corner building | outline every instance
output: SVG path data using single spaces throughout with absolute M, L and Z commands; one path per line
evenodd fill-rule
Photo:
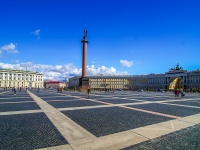
M 18 88 L 27 88 L 25 87 L 32 88 L 43 88 L 43 74 L 36 72 L 26 71 L 20 70 L 2 69 L 0 71 L 0 88 L 9 88 L 13 87 Z
M 135 90 L 139 89 L 150 90 L 154 90 L 158 89 L 171 90 L 177 89 L 182 90 L 196 91 L 200 91 L 200 70 L 196 70 L 192 71 L 185 70 L 177 64 L 175 68 L 171 68 L 169 71 L 164 74 L 159 74 L 139 75 L 119 76 L 102 76 L 104 75 L 96 76 L 87 76 L 89 79 L 89 85 L 92 89 L 96 90 L 101 89 L 114 89 Z M 78 79 L 81 77 L 74 77 L 69 79 L 69 88 L 77 88 L 78 86 Z

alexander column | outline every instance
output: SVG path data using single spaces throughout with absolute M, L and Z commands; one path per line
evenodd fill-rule
M 81 42 L 83 43 L 83 47 L 82 60 L 82 76 L 79 81 L 79 86 L 81 91 L 82 90 L 87 89 L 89 86 L 89 79 L 87 77 L 87 44 L 89 41 L 87 39 L 87 31 L 88 30 L 84 29 L 84 34 L 83 38 Z

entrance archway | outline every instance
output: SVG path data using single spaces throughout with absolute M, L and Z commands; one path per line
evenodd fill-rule
M 171 79 L 169 86 L 170 91 L 171 90 L 178 89 L 179 90 L 183 90 L 183 83 L 181 78 L 175 78 Z

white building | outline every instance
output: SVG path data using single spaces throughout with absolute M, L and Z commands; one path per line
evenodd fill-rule
M 43 88 L 43 74 L 36 72 L 26 71 L 20 70 L 4 69 L 0 69 L 0 87 L 3 88 L 9 88 L 13 87 L 18 88 L 27 88 L 25 87 L 32 88 Z

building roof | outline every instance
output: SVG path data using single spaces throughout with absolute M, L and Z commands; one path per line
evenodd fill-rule
M 63 83 L 65 82 L 57 81 L 48 81 L 45 83 L 50 84 L 57 84 L 55 83 L 59 84 L 57 83 Z
M 7 69 L 0 69 L 0 72 L 7 72 L 20 73 L 29 73 L 31 74 L 44 75 L 38 72 L 34 72 L 26 70 L 21 70 Z

